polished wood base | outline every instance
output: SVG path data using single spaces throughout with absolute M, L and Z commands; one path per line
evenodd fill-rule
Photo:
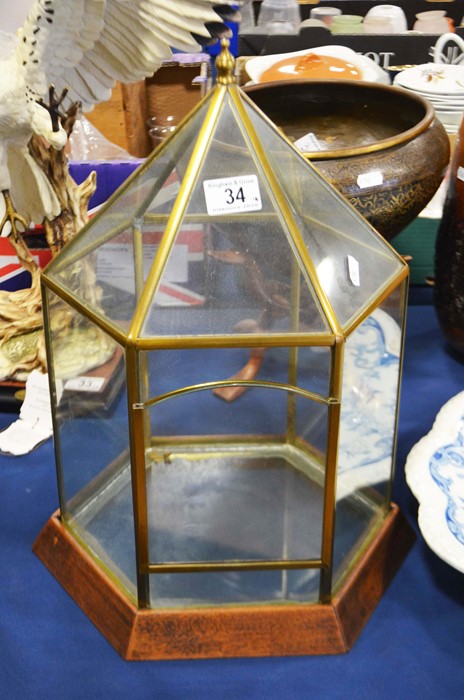
M 351 572 L 330 604 L 282 604 L 159 610 L 138 610 L 124 595 L 63 526 L 58 512 L 51 517 L 34 544 L 34 552 L 123 658 L 133 660 L 326 654 L 342 653 L 350 649 L 414 542 L 414 533 L 397 506 L 393 506 L 380 531 Z

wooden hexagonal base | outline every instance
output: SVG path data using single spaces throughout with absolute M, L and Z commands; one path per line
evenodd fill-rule
M 62 525 L 58 512 L 51 517 L 34 544 L 33 550 L 50 571 L 124 659 L 133 660 L 324 654 L 342 653 L 350 649 L 414 542 L 414 533 L 397 507 L 393 506 L 377 536 L 356 565 L 331 603 L 327 604 L 264 605 L 158 610 L 138 610 L 123 594 Z

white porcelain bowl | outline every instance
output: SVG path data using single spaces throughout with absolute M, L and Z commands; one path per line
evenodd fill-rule
M 401 7 L 395 5 L 385 4 L 383 5 L 377 5 L 373 7 L 366 13 L 366 17 L 387 17 L 390 21 L 392 28 L 392 33 L 405 33 L 408 29 L 406 16 Z

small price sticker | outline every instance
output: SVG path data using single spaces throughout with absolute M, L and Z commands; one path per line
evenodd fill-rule
M 347 258 L 349 279 L 353 285 L 359 287 L 360 285 L 360 275 L 359 264 L 358 260 L 351 255 L 348 255 Z
M 310 132 L 305 135 L 294 142 L 294 146 L 303 152 L 311 152 L 318 151 L 327 150 L 327 146 L 319 141 L 314 133 Z
M 87 392 L 96 392 L 100 390 L 105 381 L 104 377 L 80 376 L 75 378 L 67 380 L 64 387 L 67 390 Z
M 382 172 L 378 170 L 374 170 L 364 173 L 360 174 L 357 179 L 357 183 L 360 189 L 368 188 L 370 187 L 382 185 L 384 180 Z
M 203 182 L 207 211 L 210 216 L 225 215 L 232 213 L 236 213 L 262 210 L 262 204 L 259 187 L 258 178 L 254 173 L 250 175 L 208 180 Z

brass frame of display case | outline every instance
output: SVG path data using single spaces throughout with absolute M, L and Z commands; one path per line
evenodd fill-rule
M 125 659 L 154 659 L 341 653 L 350 648 L 408 551 L 414 539 L 411 529 L 395 505 L 389 506 L 389 492 L 381 515 L 350 564 L 337 589 L 332 586 L 338 434 L 340 419 L 344 342 L 348 334 L 358 325 L 396 289 L 405 294 L 404 281 L 408 273 L 406 264 L 380 287 L 376 297 L 342 327 L 322 287 L 313 262 L 285 198 L 241 101 L 231 68 L 224 53 L 218 64 L 218 84 L 183 180 L 146 282 L 142 289 L 140 251 L 136 261 L 137 307 L 129 328 L 124 332 L 74 296 L 44 272 L 43 285 L 107 333 L 125 349 L 129 430 L 137 571 L 137 606 L 114 581 L 114 577 L 97 563 L 72 529 L 66 512 L 53 514 L 34 545 L 34 552 Z M 146 408 L 164 397 L 149 398 L 146 388 L 143 351 L 165 348 L 297 347 L 306 345 L 331 347 L 330 383 L 327 397 L 315 397 L 327 406 L 327 431 L 323 503 L 321 555 L 316 559 L 209 562 L 172 562 L 153 564 L 149 558 L 146 492 L 146 456 L 149 449 Z M 316 296 L 327 331 L 307 335 L 303 332 L 245 335 L 170 337 L 141 337 L 144 323 L 186 209 L 204 154 L 208 148 L 225 95 L 229 93 L 263 167 L 279 211 L 291 234 L 296 255 L 302 262 Z M 161 572 L 293 569 L 320 570 L 319 603 L 288 602 L 193 606 L 182 609 L 150 609 L 149 577 Z M 292 389 L 289 384 L 252 381 L 248 385 Z M 47 297 L 44 292 L 46 337 L 50 335 Z M 67 264 L 76 254 L 73 240 L 67 248 Z M 208 383 L 183 389 L 190 392 L 214 387 Z M 226 380 L 213 383 L 215 388 L 238 383 Z M 289 361 L 289 378 L 295 374 L 291 357 Z M 51 269 L 60 271 L 58 259 Z M 58 447 L 60 433 L 55 426 Z M 305 393 L 294 386 L 293 392 Z M 77 246 L 78 256 L 84 252 Z

